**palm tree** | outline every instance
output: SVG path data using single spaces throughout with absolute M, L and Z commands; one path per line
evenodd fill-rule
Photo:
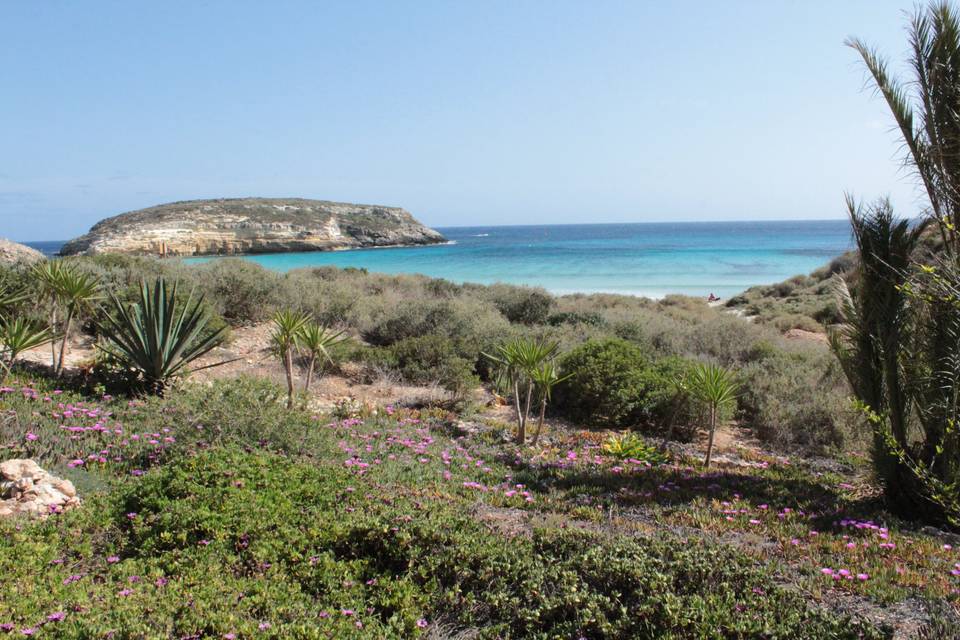
M 518 428 L 517 433 L 517 442 L 524 445 L 526 438 L 526 429 L 535 387 L 533 375 L 543 364 L 552 360 L 558 352 L 559 343 L 542 339 L 530 339 L 516 338 L 498 347 L 495 355 L 483 354 L 498 366 L 498 377 L 512 388 Z
M 60 270 L 56 283 L 56 294 L 60 304 L 65 308 L 65 316 L 62 329 L 62 340 L 55 372 L 58 376 L 63 372 L 65 354 L 68 346 L 68 340 L 71 328 L 71 324 L 75 316 L 81 309 L 90 308 L 94 302 L 100 299 L 101 295 L 99 282 L 95 276 L 80 271 L 72 267 L 67 267 Z
M 531 372 L 531 377 L 538 391 L 540 400 L 540 407 L 537 426 L 533 437 L 532 444 L 536 445 L 539 439 L 544 424 L 547 405 L 551 398 L 553 388 L 558 384 L 570 378 L 572 374 L 560 375 L 560 369 L 553 361 L 546 361 Z
M 693 368 L 689 375 L 687 383 L 691 397 L 705 409 L 708 417 L 709 439 L 704 464 L 709 468 L 711 460 L 716 428 L 723 414 L 735 406 L 739 387 L 732 372 L 718 365 L 700 363 Z
M 960 229 L 960 22 L 949 2 L 941 1 L 928 4 L 926 8 L 918 7 L 911 20 L 909 32 L 910 55 L 909 64 L 914 78 L 905 82 L 891 76 L 885 59 L 860 39 L 851 38 L 846 43 L 859 53 L 877 90 L 887 102 L 908 152 L 906 161 L 915 171 L 926 191 L 930 202 L 929 216 L 937 223 L 946 250 L 956 254 Z
M 298 340 L 302 331 L 310 319 L 303 313 L 298 311 L 278 310 L 273 317 L 274 330 L 271 336 L 271 341 L 274 352 L 280 359 L 283 365 L 286 377 L 288 395 L 287 408 L 292 410 L 294 403 L 293 359 Z
M 896 221 L 889 201 L 883 200 L 868 208 L 860 207 L 848 196 L 847 205 L 860 257 L 855 291 L 840 278 L 836 285 L 843 322 L 830 332 L 831 345 L 856 396 L 875 414 L 886 416 L 895 445 L 904 450 L 908 448 L 908 426 L 911 404 L 901 360 L 903 349 L 911 332 L 906 285 L 912 256 L 918 246 L 924 226 L 911 227 L 908 221 Z M 882 430 L 874 430 L 873 457 L 881 482 L 893 493 L 903 488 L 896 456 L 888 447 L 887 434 Z
M 182 304 L 177 301 L 177 283 L 168 288 L 164 278 L 159 277 L 151 287 L 141 280 L 138 301 L 129 307 L 111 293 L 110 298 L 113 313 L 107 314 L 100 329 L 107 340 L 99 348 L 128 368 L 137 371 L 148 392 L 162 395 L 172 379 L 184 372 L 189 364 L 221 344 L 227 331 L 224 327 L 207 333 L 209 317 L 203 308 L 203 296 L 195 300 L 191 293 Z
M 296 338 L 297 345 L 307 354 L 307 371 L 304 383 L 304 392 L 309 392 L 313 374 L 318 360 L 321 364 L 320 375 L 322 379 L 325 364 L 333 362 L 329 350 L 347 339 L 342 331 L 334 331 L 319 323 L 313 322 L 306 322 L 300 330 Z
M 960 311 L 956 297 L 960 289 L 960 20 L 948 2 L 933 2 L 916 10 L 909 28 L 911 78 L 905 82 L 890 76 L 886 60 L 857 38 L 847 41 L 860 55 L 878 92 L 887 102 L 907 150 L 906 164 L 914 170 L 928 197 L 927 219 L 938 228 L 942 251 L 927 258 L 920 240 L 923 229 L 895 219 L 888 203 L 883 201 L 865 210 L 848 201 L 861 263 L 853 283 L 837 283 L 844 322 L 831 335 L 831 343 L 874 434 L 873 463 L 888 500 L 906 516 L 926 515 L 960 522 L 960 453 L 960 438 L 956 426 L 960 421 Z
M 19 354 L 27 350 L 41 346 L 53 340 L 54 336 L 48 328 L 38 326 L 24 317 L 17 317 L 0 322 L 0 362 L 0 366 L 3 370 L 0 374 L 0 382 L 6 379 L 6 375 L 10 372 Z

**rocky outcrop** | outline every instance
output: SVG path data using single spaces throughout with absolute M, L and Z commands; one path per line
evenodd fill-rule
M 177 202 L 121 214 L 98 222 L 88 233 L 65 244 L 60 255 L 115 253 L 189 256 L 329 250 L 378 246 L 434 244 L 446 241 L 441 234 L 421 224 L 408 212 L 401 208 L 300 199 L 241 198 Z
M 39 251 L 30 247 L 0 237 L 0 264 L 5 265 L 10 265 L 18 263 L 30 264 L 44 259 L 44 255 Z
M 38 517 L 60 512 L 80 504 L 80 500 L 72 483 L 68 480 L 55 477 L 38 466 L 32 459 L 12 459 L 0 463 L 0 517 L 19 515 Z

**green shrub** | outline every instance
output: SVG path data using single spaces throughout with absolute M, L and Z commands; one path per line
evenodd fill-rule
M 214 260 L 201 266 L 198 270 L 197 279 L 217 313 L 230 324 L 236 326 L 263 322 L 270 318 L 275 310 L 282 304 L 280 293 L 283 276 L 268 270 L 255 263 L 237 258 L 224 258 Z
M 449 390 L 459 392 L 478 385 L 479 381 L 474 373 L 474 361 L 458 353 L 452 340 L 442 335 L 430 334 L 402 339 L 386 349 L 384 363 L 398 371 L 406 382 L 413 384 L 431 384 L 436 383 Z
M 818 451 L 841 448 L 855 438 L 856 417 L 848 397 L 849 393 L 841 372 L 826 353 L 789 353 L 775 349 L 755 353 L 756 360 L 744 366 L 740 371 L 742 383 L 739 401 L 742 424 L 752 429 L 761 440 L 782 448 L 802 448 Z
M 511 322 L 530 325 L 545 323 L 554 304 L 554 297 L 542 289 L 498 284 L 489 286 L 484 288 L 484 297 L 492 302 L 501 313 Z
M 556 407 L 561 414 L 575 421 L 599 426 L 624 427 L 645 423 L 662 422 L 672 409 L 676 377 L 683 368 L 682 360 L 672 359 L 652 364 L 637 346 L 621 339 L 591 340 L 561 358 L 561 369 L 574 374 L 556 388 Z

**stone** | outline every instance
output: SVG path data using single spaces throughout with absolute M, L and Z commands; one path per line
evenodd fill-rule
M 66 510 L 78 506 L 81 502 L 71 481 L 53 476 L 41 468 L 35 461 L 28 459 L 13 459 L 0 462 L 0 475 L 3 479 L 0 483 L 0 517 L 23 515 L 30 517 L 41 517 Z
M 61 248 L 60 255 L 117 253 L 176 256 L 221 255 L 329 250 L 381 246 L 425 245 L 446 242 L 445 238 L 438 232 L 423 225 L 403 208 L 291 198 L 238 198 L 176 202 L 125 213 L 100 221 L 86 234 L 68 242 Z
M 26 264 L 31 264 L 43 260 L 44 256 L 40 251 L 19 243 L 14 242 L 8 239 L 0 238 L 0 264 L 7 265 L 11 265 L 19 263 Z

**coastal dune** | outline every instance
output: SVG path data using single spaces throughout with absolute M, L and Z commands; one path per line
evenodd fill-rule
M 380 246 L 437 244 L 447 241 L 442 234 L 423 225 L 403 208 L 375 205 L 365 205 L 295 198 L 240 198 L 184 201 L 161 205 L 125 213 L 100 221 L 86 234 L 67 242 L 60 251 L 61 255 L 114 253 L 189 256 L 318 251 Z

